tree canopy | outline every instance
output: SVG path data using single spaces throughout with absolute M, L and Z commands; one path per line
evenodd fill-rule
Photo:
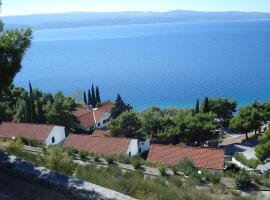
M 11 85 L 15 76 L 20 70 L 22 66 L 21 67 L 21 62 L 25 53 L 26 49 L 30 46 L 31 42 L 32 33 L 31 29 L 11 30 L 3 31 L 4 24 L 3 26 L 3 24 L 0 20 L 0 91 L 1 91 Z M 0 2 L 0 7 L 1 5 L 1 0 Z
M 113 119 L 117 118 L 120 114 L 126 111 L 132 110 L 132 108 L 129 104 L 125 104 L 125 103 L 122 99 L 122 97 L 118 94 L 116 99 L 113 105 L 113 107 L 111 111 L 111 116 Z
M 259 143 L 255 148 L 256 156 L 262 161 L 266 160 L 265 159 L 270 157 L 270 126 L 268 126 L 268 128 L 263 134 L 263 135 L 258 138 L 259 142 Z

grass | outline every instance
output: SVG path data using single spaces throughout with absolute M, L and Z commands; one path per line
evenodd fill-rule
M 73 163 L 69 157 L 67 152 L 60 148 L 50 148 L 47 150 L 36 155 L 31 153 L 24 152 L 15 148 L 10 152 L 10 149 L 7 151 L 18 156 L 37 165 L 40 165 L 68 175 L 72 175 L 76 177 L 90 182 L 131 196 L 138 199 L 153 200 L 167 200 L 176 199 L 174 200 L 183 199 L 183 200 L 190 199 L 198 200 L 219 199 L 236 199 L 237 194 L 234 194 L 221 188 L 219 184 L 212 186 L 212 193 L 207 192 L 208 189 L 197 189 L 198 180 L 200 181 L 202 177 L 199 177 L 196 169 L 191 162 L 187 161 L 179 164 L 176 168 L 188 174 L 190 178 L 182 181 L 178 176 L 169 176 L 157 177 L 147 176 L 139 171 L 128 171 L 122 170 L 116 166 L 112 165 L 104 167 L 98 167 L 94 164 L 83 166 Z M 215 175 L 208 175 L 209 180 L 213 179 L 215 183 L 216 178 Z M 141 162 L 141 160 L 136 157 L 130 160 Z M 244 197 L 243 199 L 248 199 L 248 197 Z
M 256 158 L 248 159 L 241 153 L 235 153 L 234 156 L 234 158 L 246 166 L 247 166 L 254 169 L 260 164 L 260 161 L 257 159 Z

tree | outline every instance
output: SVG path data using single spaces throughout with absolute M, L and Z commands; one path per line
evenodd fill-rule
M 210 112 L 209 105 L 209 101 L 208 97 L 206 97 L 202 105 L 202 107 L 203 113 L 207 113 Z
M 223 98 L 214 99 L 210 98 L 209 100 L 208 98 L 208 110 L 216 114 L 218 119 L 219 119 L 221 125 L 225 127 L 228 127 L 231 119 L 233 118 L 233 115 L 236 110 L 237 102 L 235 101 L 231 101 L 227 99 Z
M 96 107 L 96 103 L 97 104 L 95 92 L 93 84 L 92 85 L 91 92 L 92 102 L 92 106 L 95 107 Z
M 31 37 L 32 33 L 31 29 L 11 30 L 10 30 L 3 32 L 3 24 L 0 20 L 0 91 L 1 91 L 9 86 L 13 81 L 13 79 L 18 72 L 20 71 L 21 67 L 21 62 L 27 48 L 30 46 L 31 42 Z M 1 0 L 0 2 L 0 7 L 1 5 Z
M 261 129 L 261 127 L 265 121 L 265 117 L 264 112 L 261 112 L 260 109 L 257 108 L 253 105 L 249 106 L 247 106 L 240 109 L 238 115 L 231 120 L 230 123 L 230 129 L 234 131 L 246 133 L 246 137 L 248 140 L 248 133 L 252 131 L 255 131 L 255 133 Z
M 268 129 L 258 138 L 259 142 L 259 143 L 255 148 L 256 156 L 262 161 L 263 161 L 267 158 L 270 157 L 270 126 L 268 126 Z
M 127 111 L 120 114 L 116 119 L 110 120 L 112 121 L 108 124 L 108 128 L 113 136 L 124 136 L 130 138 L 139 138 L 139 139 L 143 137 L 142 134 L 141 128 L 142 128 L 141 122 L 138 116 L 138 114 L 132 111 Z
M 113 106 L 112 110 L 111 111 L 111 116 L 113 119 L 117 118 L 120 114 L 126 111 L 132 110 L 132 108 L 129 104 L 125 104 L 125 103 L 122 99 L 120 95 L 118 94 Z
M 193 115 L 189 113 L 184 113 L 180 115 L 181 116 L 176 118 L 177 133 L 179 140 L 186 143 L 186 144 L 190 144 L 203 145 L 206 141 L 219 138 L 219 134 L 215 131 L 218 127 L 218 125 L 215 120 L 216 116 L 214 113 L 210 112 L 208 113 L 200 113 Z
M 101 103 L 100 95 L 99 91 L 99 87 L 97 85 L 96 87 L 96 103 L 99 104 Z
M 199 100 L 198 98 L 196 102 L 195 113 L 199 113 L 200 111 L 200 107 Z
M 163 127 L 162 124 L 162 120 L 163 114 L 160 108 L 156 107 L 152 107 L 152 108 L 146 110 L 142 112 L 141 116 L 142 122 L 142 126 L 143 132 L 149 136 L 153 137 L 154 136 L 160 131 L 161 131 Z
M 88 90 L 88 106 L 92 105 L 93 103 L 92 102 L 92 98 L 90 90 Z
M 70 100 L 66 100 L 62 92 L 60 91 L 56 93 L 54 97 L 54 102 L 48 106 L 46 113 L 46 118 L 48 123 L 53 124 L 65 126 L 67 129 L 71 128 L 76 121 L 76 118 L 69 112 L 73 111 L 71 110 L 76 107 L 75 102 L 75 101 Z
M 87 107 L 88 105 L 87 99 L 86 95 L 85 90 L 83 94 L 84 98 L 84 102 Z

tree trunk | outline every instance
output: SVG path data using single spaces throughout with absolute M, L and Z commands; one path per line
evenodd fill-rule
M 250 139 L 248 137 L 248 132 L 246 132 L 246 140 Z

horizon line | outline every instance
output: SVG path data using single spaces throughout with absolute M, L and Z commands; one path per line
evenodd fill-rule
M 210 11 L 192 10 L 184 10 L 179 9 L 175 10 L 159 11 L 150 11 L 152 10 L 144 11 L 140 11 L 136 10 L 132 11 L 133 10 L 125 11 L 75 11 L 61 12 L 43 13 L 22 14 L 8 15 L 1 15 L 0 13 L 0 17 L 17 17 L 26 16 L 45 15 L 50 15 L 63 14 L 82 13 L 121 13 L 164 13 L 185 11 L 186 12 L 191 12 L 210 13 L 234 13 L 232 12 L 239 13 L 255 13 L 266 14 L 270 14 L 270 12 L 256 11 L 244 11 L 236 10 L 218 11 Z

